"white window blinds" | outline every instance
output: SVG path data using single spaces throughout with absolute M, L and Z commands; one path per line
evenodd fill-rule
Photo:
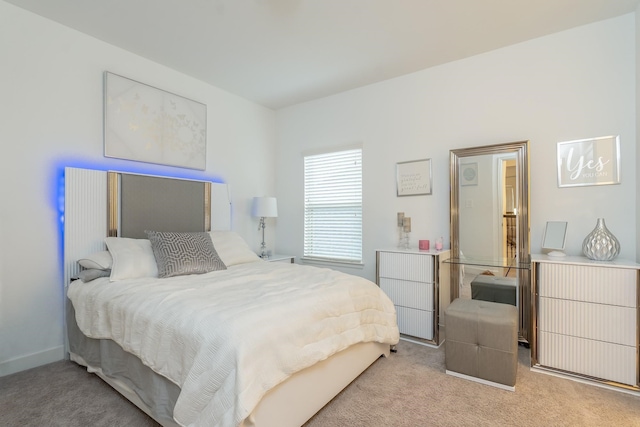
M 362 262 L 362 150 L 360 148 L 342 151 L 306 156 L 304 160 L 304 257 L 317 259 L 359 263 Z

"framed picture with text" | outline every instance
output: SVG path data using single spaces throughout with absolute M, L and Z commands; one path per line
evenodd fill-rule
M 603 137 L 562 142 L 557 144 L 557 169 L 558 187 L 588 186 L 620 184 L 620 157 L 619 136 L 607 136 Z
M 422 160 L 399 162 L 396 165 L 396 178 L 397 196 L 432 195 L 432 180 L 431 159 L 420 159 Z

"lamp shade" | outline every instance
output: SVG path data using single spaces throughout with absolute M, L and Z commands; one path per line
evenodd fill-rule
M 254 197 L 253 201 L 252 214 L 255 217 L 277 217 L 277 201 L 275 197 Z

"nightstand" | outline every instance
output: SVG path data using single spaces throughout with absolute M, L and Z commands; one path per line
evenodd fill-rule
M 287 262 L 294 263 L 295 256 L 279 254 L 273 254 L 264 260 L 271 262 Z

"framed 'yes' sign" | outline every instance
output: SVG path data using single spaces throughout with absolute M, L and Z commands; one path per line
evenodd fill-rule
M 620 184 L 620 151 L 619 136 L 607 136 L 598 138 L 561 142 L 557 144 L 558 187 L 563 187 Z

